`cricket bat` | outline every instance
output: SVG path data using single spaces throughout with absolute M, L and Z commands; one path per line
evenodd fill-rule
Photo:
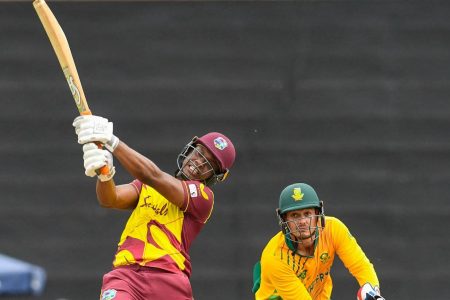
M 34 0 L 33 3 L 34 8 L 47 34 L 61 67 L 77 107 L 80 115 L 91 115 L 92 113 L 89 108 L 81 83 L 76 67 L 67 39 L 63 31 L 56 18 L 45 1 L 46 0 Z M 109 174 L 109 168 L 105 166 L 100 169 L 101 174 Z M 99 144 L 98 144 L 99 148 L 103 147 Z

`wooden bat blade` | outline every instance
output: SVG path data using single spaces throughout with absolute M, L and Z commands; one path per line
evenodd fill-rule
M 57 57 L 66 79 L 80 114 L 91 114 L 78 74 L 73 58 L 67 39 L 63 31 L 56 18 L 44 0 L 35 0 L 33 3 L 35 10 L 46 32 Z
M 42 24 L 54 50 L 70 89 L 80 114 L 84 115 L 88 115 L 92 114 L 88 106 L 87 102 L 78 74 L 70 48 L 66 37 L 56 18 L 44 0 L 35 0 L 33 3 L 34 8 Z M 100 169 L 101 174 L 105 175 L 109 174 L 109 170 L 108 166 L 105 166 Z M 102 145 L 98 143 L 98 147 L 102 149 Z

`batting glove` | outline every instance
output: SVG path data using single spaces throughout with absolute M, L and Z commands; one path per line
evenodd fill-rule
M 385 300 L 380 294 L 379 288 L 376 285 L 374 289 L 370 283 L 366 283 L 358 290 L 357 295 L 357 300 Z
M 76 117 L 72 125 L 75 127 L 75 131 L 78 136 L 78 144 L 85 144 L 91 142 L 99 142 L 105 145 L 105 146 L 109 151 L 113 152 L 119 143 L 119 139 L 113 134 L 113 123 L 108 121 L 108 119 L 99 116 L 89 115 L 84 115 Z
M 115 174 L 115 168 L 113 165 L 113 157 L 111 153 L 107 150 L 99 149 L 96 144 L 92 143 L 88 143 L 83 145 L 83 155 L 85 172 L 86 176 L 93 177 L 97 175 L 98 179 L 103 182 L 111 180 Z M 106 165 L 109 169 L 109 173 L 105 175 L 100 173 L 99 169 Z

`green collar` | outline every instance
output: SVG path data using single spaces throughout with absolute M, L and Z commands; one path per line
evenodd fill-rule
M 290 239 L 288 237 L 289 234 L 285 234 L 285 241 L 289 249 L 295 253 L 297 253 L 297 245 L 294 245 L 294 241 L 293 241 Z M 314 249 L 313 253 L 314 255 L 315 250 L 317 246 L 318 238 L 318 234 L 319 236 L 318 230 L 316 230 L 315 235 L 316 237 L 314 241 Z M 304 256 L 307 257 L 313 257 L 313 255 L 312 256 Z M 295 244 L 298 244 L 298 242 L 295 242 Z

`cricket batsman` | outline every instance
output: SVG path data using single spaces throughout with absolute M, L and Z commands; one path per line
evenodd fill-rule
M 191 270 L 190 247 L 210 217 L 213 209 L 214 195 L 211 189 L 214 184 L 225 179 L 235 159 L 235 149 L 230 139 L 221 133 L 211 132 L 199 137 L 195 137 L 186 145 L 178 156 L 177 169 L 174 176 L 163 171 L 152 161 L 128 146 L 113 134 L 113 123 L 102 117 L 91 115 L 85 115 L 75 118 L 73 125 L 78 136 L 78 142 L 83 145 L 85 174 L 90 177 L 97 177 L 96 188 L 97 197 L 100 205 L 107 208 L 132 210 L 131 214 L 121 236 L 113 263 L 113 269 L 103 277 L 100 300 L 142 300 L 153 299 L 192 300 L 193 296 L 190 280 Z M 116 185 L 113 178 L 115 173 L 113 162 L 113 155 L 135 179 L 131 183 Z M 108 165 L 109 173 L 104 175 L 98 171 Z M 105 145 L 106 149 L 99 149 L 95 143 Z
M 331 270 L 334 260 L 338 256 L 349 271 L 361 286 L 357 293 L 357 300 L 366 300 L 385 299 L 380 295 L 379 282 L 374 267 L 347 228 L 340 220 L 334 217 L 324 215 L 323 205 L 315 191 L 311 186 L 305 183 L 296 183 L 288 186 L 281 192 L 278 209 L 276 210 L 281 231 L 271 239 L 263 250 L 260 261 L 255 266 L 253 272 L 254 285 L 252 290 L 256 300 L 330 300 L 332 293 L 332 285 Z

